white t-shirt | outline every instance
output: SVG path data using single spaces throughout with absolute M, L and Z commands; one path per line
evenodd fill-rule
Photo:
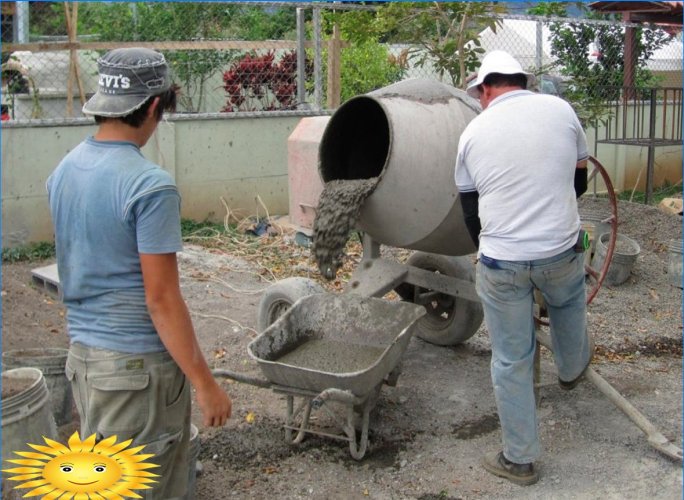
M 479 252 L 495 259 L 518 261 L 548 258 L 568 249 L 575 243 L 580 226 L 574 187 L 574 175 L 577 162 L 588 156 L 585 134 L 574 111 L 567 102 L 555 96 L 535 94 L 525 89 L 506 93 L 494 99 L 484 111 L 470 122 L 460 137 L 454 180 L 460 192 L 478 191 L 479 195 L 479 214 L 481 227 Z

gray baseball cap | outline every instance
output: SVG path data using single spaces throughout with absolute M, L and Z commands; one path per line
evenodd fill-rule
M 85 104 L 82 110 L 84 114 L 111 117 L 116 117 L 128 115 L 140 107 L 151 96 L 160 94 L 171 87 L 171 83 L 167 73 L 169 68 L 163 55 L 153 50 L 144 48 L 121 48 L 110 51 L 97 60 L 99 77 L 98 90 Z

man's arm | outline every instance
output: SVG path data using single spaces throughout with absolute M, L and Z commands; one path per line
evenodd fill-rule
M 164 345 L 196 390 L 197 401 L 204 418 L 204 424 L 210 426 L 222 426 L 231 415 L 232 405 L 230 398 L 214 379 L 198 344 L 188 310 L 180 290 L 176 253 L 167 254 L 140 254 L 140 259 L 144 283 L 147 307 L 155 327 Z
M 584 159 L 577 162 L 574 177 L 574 188 L 576 193 L 576 197 L 578 198 L 587 191 L 588 185 L 587 159 Z
M 473 242 L 476 248 L 479 248 L 479 235 L 481 231 L 481 225 L 479 217 L 479 211 L 478 207 L 479 195 L 478 191 L 460 192 L 460 199 L 466 226 Z

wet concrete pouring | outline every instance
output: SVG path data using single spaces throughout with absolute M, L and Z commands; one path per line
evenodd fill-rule
M 414 338 L 403 356 L 402 371 L 396 387 L 383 387 L 371 416 L 369 449 L 361 462 L 353 459 L 345 442 L 312 436 L 296 447 L 284 440 L 285 397 L 268 389 L 227 380 L 220 382 L 233 398 L 234 416 L 223 429 L 205 429 L 195 408 L 192 419 L 200 428 L 202 474 L 197 480 L 197 499 L 330 498 L 416 499 L 593 498 L 682 498 L 681 464 L 674 463 L 649 446 L 642 432 L 587 381 L 570 393 L 558 389 L 554 367 L 548 352 L 543 351 L 539 427 L 543 450 L 540 483 L 524 488 L 487 474 L 478 464 L 483 452 L 500 448 L 498 423 L 489 374 L 490 349 L 484 325 L 469 341 L 454 347 L 438 347 Z M 682 430 L 681 289 L 670 284 L 667 272 L 667 243 L 681 236 L 681 217 L 663 214 L 653 207 L 620 203 L 620 231 L 636 240 L 642 249 L 629 281 L 617 287 L 603 287 L 589 309 L 589 325 L 596 339 L 598 354 L 592 366 L 649 418 L 658 429 L 680 447 Z M 261 376 L 260 371 L 245 348 L 255 335 L 258 300 L 267 285 L 257 265 L 222 252 L 188 245 L 180 256 L 182 290 L 190 308 L 201 347 L 212 366 Z M 3 349 L 66 346 L 63 307 L 31 284 L 30 269 L 51 262 L 3 265 Z M 606 208 L 600 201 L 585 200 L 584 205 L 601 212 Z M 304 275 L 320 278 L 314 258 Z M 328 424 L 325 415 L 315 415 L 314 423 Z
M 320 197 L 314 224 L 313 252 L 321 274 L 328 280 L 334 279 L 337 271 L 341 266 L 344 256 L 345 247 L 348 240 L 350 231 L 353 230 L 359 217 L 362 204 L 377 186 L 379 178 L 375 177 L 370 179 L 334 180 L 326 183 Z

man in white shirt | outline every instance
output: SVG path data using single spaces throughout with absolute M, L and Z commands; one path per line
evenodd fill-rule
M 526 88 L 535 81 L 512 56 L 502 51 L 492 51 L 484 58 L 477 77 L 467 88 L 468 93 L 479 100 L 484 111 L 471 121 L 460 137 L 455 175 L 468 230 L 478 249 L 476 288 L 483 304 L 485 320 L 492 344 L 491 374 L 502 431 L 503 450 L 486 455 L 482 464 L 487 471 L 521 485 L 535 484 L 539 476 L 534 464 L 540 453 L 533 382 L 535 339 L 533 316 L 533 291 L 538 288 L 543 295 L 549 315 L 553 348 L 561 387 L 568 390 L 575 387 L 589 364 L 592 350 L 586 330 L 586 306 L 583 255 L 575 251 L 580 225 L 576 197 L 586 191 L 588 154 L 585 134 L 571 106 L 559 97 L 532 93 Z

